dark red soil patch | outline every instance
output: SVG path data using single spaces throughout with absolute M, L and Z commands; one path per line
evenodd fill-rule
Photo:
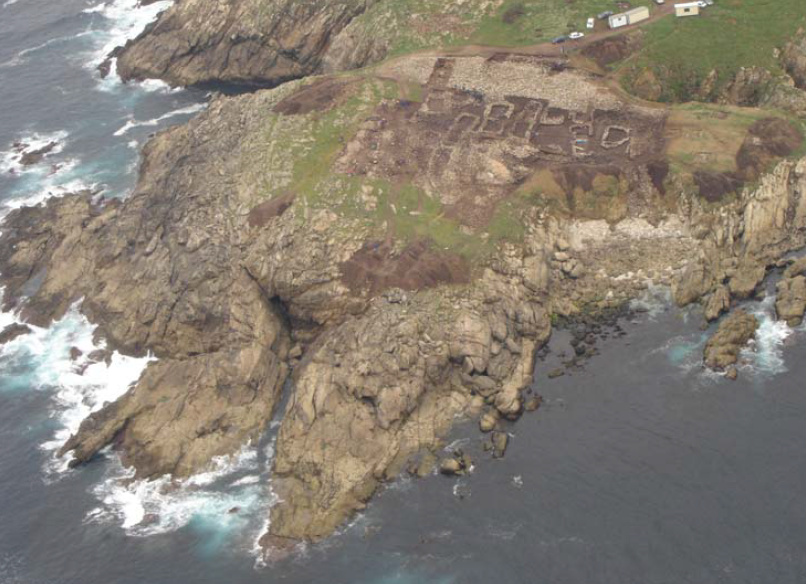
M 593 60 L 601 67 L 605 67 L 611 64 L 626 58 L 640 49 L 642 45 L 641 38 L 641 34 L 625 34 L 617 36 L 604 38 L 585 47 L 580 53 L 586 57 Z
M 666 191 L 664 184 L 669 172 L 669 163 L 663 159 L 658 161 L 655 161 L 648 164 L 647 169 L 653 185 L 660 194 L 664 195 Z
M 699 195 L 709 202 L 719 202 L 727 193 L 739 191 L 743 185 L 743 179 L 737 173 L 729 172 L 720 173 L 704 171 L 696 171 L 693 176 L 696 184 L 699 190 Z
M 428 240 L 421 240 L 410 243 L 400 254 L 394 254 L 390 245 L 382 242 L 368 242 L 349 259 L 340 266 L 343 282 L 354 292 L 368 291 L 370 296 L 374 296 L 389 288 L 400 288 L 406 290 L 416 290 L 429 288 L 444 284 L 465 283 L 469 282 L 469 267 L 465 259 L 458 255 L 433 249 Z
M 523 4 L 519 3 L 507 8 L 502 17 L 502 21 L 507 24 L 513 24 L 525 15 L 525 9 Z
M 620 171 L 618 168 L 609 166 L 596 166 L 568 165 L 553 169 L 552 171 L 554 178 L 558 184 L 566 193 L 571 195 L 577 187 L 587 192 L 593 190 L 593 181 L 599 175 L 604 175 L 616 177 L 620 177 Z
M 736 156 L 736 164 L 743 177 L 748 180 L 754 180 L 771 164 L 777 159 L 785 157 L 789 155 L 803 144 L 803 137 L 801 132 L 787 121 L 780 118 L 766 118 L 756 122 L 750 126 L 748 134 Z
M 274 112 L 286 115 L 301 115 L 316 111 L 327 111 L 343 103 L 347 97 L 349 88 L 354 82 L 349 80 L 324 78 L 303 87 L 285 98 L 274 107 Z
M 252 227 L 263 227 L 273 218 L 281 216 L 294 202 L 294 194 L 290 193 L 262 203 L 251 209 L 248 215 L 248 224 Z

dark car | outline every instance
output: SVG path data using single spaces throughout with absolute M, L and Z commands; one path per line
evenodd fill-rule
M 566 42 L 567 38 L 566 36 L 562 35 L 552 39 L 552 43 L 555 44 L 560 44 Z
M 615 13 L 612 11 L 605 11 L 597 15 L 598 20 L 603 20 L 613 15 Z

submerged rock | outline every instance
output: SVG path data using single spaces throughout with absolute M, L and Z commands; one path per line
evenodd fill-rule
M 509 437 L 506 432 L 496 431 L 491 434 L 491 440 L 494 458 L 500 458 L 504 457 L 509 441 Z

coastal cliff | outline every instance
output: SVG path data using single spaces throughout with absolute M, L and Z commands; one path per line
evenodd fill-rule
M 548 341 L 554 319 L 587 322 L 619 309 L 654 285 L 671 285 L 677 303 L 703 302 L 714 318 L 754 292 L 769 270 L 805 244 L 805 159 L 798 154 L 802 135 L 790 118 L 773 112 L 714 106 L 663 107 L 627 99 L 592 74 L 555 60 L 502 53 L 494 57 L 404 57 L 355 74 L 298 81 L 236 97 L 216 97 L 207 110 L 187 124 L 160 133 L 145 147 L 138 186 L 124 202 L 103 202 L 85 192 L 10 213 L 0 237 L 0 270 L 5 309 L 16 308 L 29 322 L 46 325 L 77 303 L 112 347 L 128 354 L 155 356 L 136 385 L 120 399 L 91 415 L 61 449 L 80 464 L 111 443 L 140 478 L 184 477 L 204 469 L 213 456 L 232 453 L 263 430 L 277 407 L 284 382 L 291 376 L 291 395 L 283 413 L 273 466 L 273 488 L 279 496 L 262 543 L 270 550 L 325 537 L 365 504 L 382 482 L 395 478 L 411 461 L 433 455 L 452 425 L 462 418 L 517 419 L 526 409 L 536 352 Z M 340 19 L 359 5 L 345 3 Z
M 346 0 L 323 2 L 301 2 L 294 0 L 232 0 L 212 3 L 204 0 L 181 0 L 164 12 L 137 38 L 116 52 L 118 73 L 123 80 L 158 78 L 178 86 L 216 84 L 230 84 L 240 86 L 260 86 L 275 85 L 322 71 L 324 62 L 332 57 L 334 46 L 344 45 L 340 34 L 350 22 L 378 0 Z M 368 56 L 358 55 L 340 59 L 341 69 L 356 68 L 367 63 Z

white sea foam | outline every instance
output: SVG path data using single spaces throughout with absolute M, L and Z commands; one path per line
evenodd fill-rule
M 209 470 L 181 481 L 172 479 L 167 475 L 155 480 L 132 480 L 135 471 L 123 467 L 117 459 L 111 464 L 106 478 L 92 490 L 102 504 L 87 514 L 86 521 L 115 521 L 131 536 L 148 536 L 177 530 L 194 522 L 202 529 L 226 533 L 244 530 L 259 517 L 266 517 L 274 498 L 265 476 L 259 473 L 258 449 L 248 444 L 233 456 L 214 458 Z
M 632 300 L 629 305 L 630 309 L 636 311 L 645 313 L 648 319 L 653 321 L 670 307 L 672 302 L 672 295 L 669 287 L 649 284 L 648 288 L 637 298 Z
M 24 156 L 42 149 L 53 143 L 53 148 L 42 156 L 45 161 L 63 150 L 68 133 L 63 131 L 44 133 L 32 132 L 21 136 L 8 146 L 5 151 L 0 151 L 0 173 L 18 176 L 28 173 L 42 172 L 42 164 L 35 164 L 26 166 L 21 163 Z
M 134 128 L 138 127 L 149 126 L 149 127 L 158 126 L 161 122 L 174 117 L 184 115 L 191 115 L 205 109 L 207 105 L 206 103 L 198 103 L 171 111 L 156 118 L 144 121 L 138 121 L 130 119 L 120 128 L 113 134 L 116 136 L 122 136 Z
M 142 6 L 138 0 L 112 0 L 100 3 L 83 11 L 88 14 L 99 14 L 109 22 L 109 26 L 96 34 L 96 42 L 90 59 L 87 59 L 86 66 L 93 70 L 106 59 L 113 49 L 124 44 L 135 37 L 164 10 L 171 6 L 172 0 L 163 0 Z M 119 84 L 114 57 L 111 63 L 110 73 L 100 86 L 103 90 L 112 90 Z M 169 87 L 162 83 L 156 84 L 142 84 L 145 90 L 164 90 Z
M 82 421 L 91 413 L 122 396 L 139 377 L 152 357 L 135 358 L 122 355 L 116 352 L 111 353 L 108 361 L 93 362 L 88 358 L 91 353 L 105 348 L 105 342 L 93 339 L 95 327 L 73 305 L 64 317 L 46 329 L 30 325 L 31 333 L 18 337 L 0 348 L 0 368 L 5 360 L 25 361 L 31 369 L 29 380 L 31 389 L 52 391 L 54 406 L 51 416 L 57 423 L 57 427 L 51 439 L 41 445 L 42 449 L 53 454 L 47 466 L 48 475 L 66 470 L 69 457 L 57 458 L 55 453 L 73 433 L 77 431 Z M 18 316 L 3 312 L 0 325 L 16 321 Z M 71 356 L 71 349 L 76 349 L 80 354 Z
M 783 357 L 783 347 L 787 340 L 793 333 L 793 329 L 788 326 L 786 322 L 777 320 L 774 306 L 775 294 L 767 294 L 763 301 L 751 305 L 749 312 L 755 316 L 759 324 L 753 343 L 742 351 L 740 357 L 742 368 L 750 370 L 757 376 L 769 376 L 783 373 L 788 370 Z
M 20 51 L 12 58 L 0 64 L 0 68 L 8 68 L 18 66 L 27 62 L 29 56 L 53 45 L 66 42 L 72 41 L 95 34 L 94 31 L 89 30 L 72 35 L 57 37 L 48 40 L 35 46 L 24 49 Z

